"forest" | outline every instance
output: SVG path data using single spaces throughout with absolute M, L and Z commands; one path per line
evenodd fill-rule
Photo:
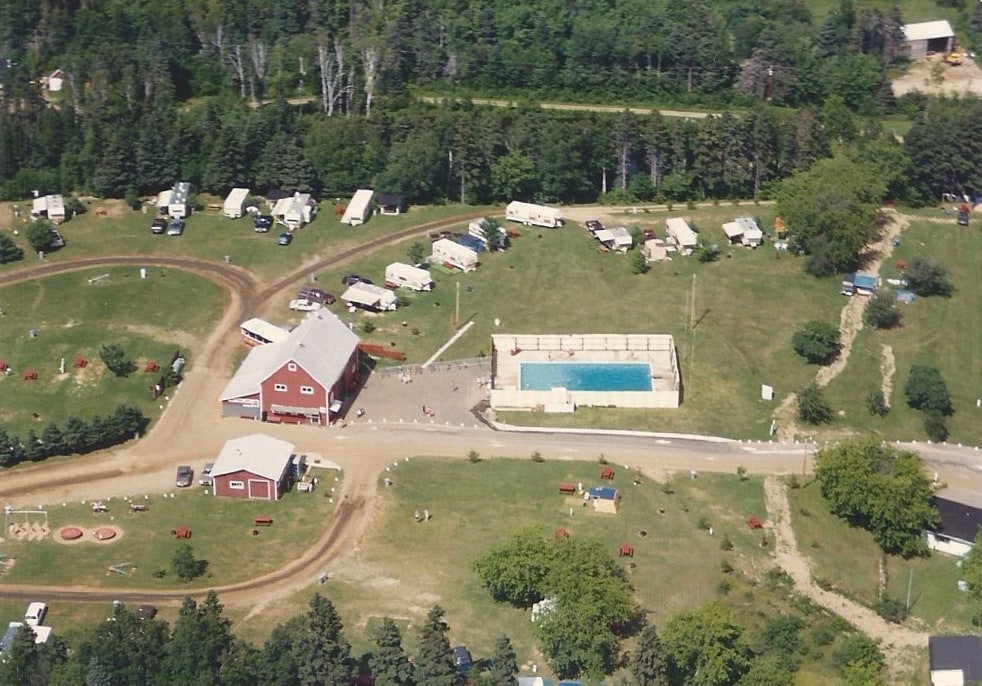
M 200 191 L 221 194 L 234 185 L 315 192 L 318 197 L 346 196 L 362 185 L 404 194 L 412 203 L 455 201 L 482 203 L 518 198 L 567 203 L 597 201 L 679 201 L 767 196 L 773 183 L 840 149 L 892 171 L 888 195 L 918 204 L 945 190 L 976 189 L 981 170 L 967 137 L 937 134 L 937 116 L 961 119 L 976 103 L 929 103 L 922 95 L 893 98 L 888 77 L 906 61 L 899 10 L 858 9 L 848 0 L 825 17 L 814 16 L 803 1 L 737 0 L 725 3 L 621 0 L 587 4 L 539 0 L 493 4 L 445 0 L 253 1 L 7 0 L 0 9 L 0 198 L 20 200 L 35 190 L 135 199 L 187 179 Z M 708 108 L 727 113 L 705 119 L 542 110 L 532 103 L 543 97 L 594 102 Z M 903 146 L 879 130 L 878 117 L 898 113 L 914 120 Z M 982 4 L 965 2 L 960 24 L 974 37 L 982 26 Z M 522 105 L 500 109 L 473 106 L 468 98 L 506 95 Z M 922 158 L 945 158 L 943 169 L 924 172 L 919 163 Z M 61 69 L 62 90 L 50 90 L 44 76 Z M 419 95 L 454 96 L 452 105 L 430 104 Z M 929 108 L 940 110 L 930 125 Z

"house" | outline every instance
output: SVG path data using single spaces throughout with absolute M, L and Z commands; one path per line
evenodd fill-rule
M 379 193 L 377 199 L 378 212 L 383 215 L 398 215 L 405 211 L 406 207 L 405 198 L 403 195 L 390 193 Z
M 428 270 L 395 261 L 387 266 L 385 272 L 385 280 L 386 286 L 392 288 L 405 287 L 415 291 L 431 291 L 434 286 L 434 280 Z
M 470 248 L 443 237 L 432 244 L 432 254 L 428 261 L 432 263 L 440 263 L 450 267 L 459 269 L 466 272 L 475 270 L 478 263 L 478 253 Z
M 748 247 L 755 248 L 759 246 L 763 241 L 763 233 L 753 218 L 747 217 L 740 217 L 731 222 L 725 223 L 721 226 L 728 240 L 731 244 L 741 244 Z
M 904 25 L 902 29 L 909 48 L 909 58 L 918 59 L 933 53 L 940 53 L 947 54 L 951 52 L 954 46 L 954 33 L 947 19 L 925 22 Z
M 932 686 L 964 686 L 982 682 L 982 637 L 965 635 L 949 635 L 947 636 L 930 636 L 928 640 L 930 678 Z
M 157 199 L 157 208 L 159 214 L 165 214 L 175 218 L 186 218 L 190 213 L 190 208 L 189 204 L 191 187 L 189 182 L 177 182 L 172 188 L 159 193 Z
M 619 491 L 615 488 L 610 486 L 590 487 L 587 492 L 589 498 L 596 512 L 617 514 L 620 497 Z
M 932 530 L 925 532 L 928 549 L 955 556 L 962 557 L 970 551 L 976 536 L 982 523 L 982 495 L 967 491 L 949 488 L 938 492 L 932 499 L 940 518 L 939 524 Z
M 353 283 L 341 296 L 341 300 L 351 307 L 355 307 L 375 312 L 392 311 L 396 310 L 398 306 L 398 298 L 391 290 L 362 282 Z
M 322 309 L 306 316 L 301 323 L 282 340 L 254 346 L 219 396 L 223 416 L 247 418 L 277 423 L 294 423 L 325 424 L 339 416 L 345 399 L 354 391 L 358 377 L 359 339 L 344 322 L 328 310 Z
M 311 222 L 315 213 L 316 205 L 310 194 L 297 192 L 293 195 L 279 199 L 273 207 L 272 214 L 275 220 L 292 230 L 299 228 Z
M 232 189 L 226 198 L 223 204 L 223 212 L 224 216 L 231 219 L 235 219 L 244 216 L 246 203 L 251 189 L 241 187 Z
M 683 218 L 670 218 L 666 220 L 666 235 L 668 242 L 672 243 L 681 254 L 688 255 L 698 246 L 698 237 Z
M 45 78 L 48 92 L 60 92 L 64 86 L 65 74 L 61 68 L 55 70 Z
M 66 213 L 63 196 L 59 194 L 52 194 L 34 198 L 32 202 L 31 216 L 36 219 L 45 218 L 56 225 L 66 220 Z
M 660 261 L 669 259 L 668 254 L 667 247 L 664 240 L 656 238 L 652 238 L 644 242 L 642 249 L 642 254 L 647 262 Z
M 341 223 L 357 226 L 363 224 L 368 218 L 371 212 L 371 205 L 374 191 L 369 189 L 361 189 L 356 191 L 345 210 L 341 219 Z
M 275 325 L 259 318 L 252 318 L 240 324 L 240 330 L 243 340 L 246 344 L 251 346 L 262 345 L 286 340 L 289 334 L 289 330 Z
M 211 473 L 214 496 L 269 500 L 278 500 L 289 485 L 294 455 L 294 444 L 262 434 L 254 434 L 226 441 L 215 461 Z
M 556 228 L 562 226 L 562 217 L 559 209 L 547 206 L 517 201 L 513 201 L 506 206 L 506 220 L 521 223 L 527 226 L 533 225 L 548 228 Z

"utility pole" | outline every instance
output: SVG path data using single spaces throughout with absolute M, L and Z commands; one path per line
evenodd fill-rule
M 694 330 L 695 326 L 696 295 L 696 274 L 692 274 L 692 279 L 690 300 L 690 317 L 689 326 L 690 330 Z
M 456 330 L 459 326 L 459 316 L 460 294 L 460 282 L 457 280 L 456 285 L 455 313 L 454 316 L 454 329 Z
M 905 606 L 908 613 L 911 605 L 912 586 L 913 574 L 913 567 L 911 567 L 909 571 L 909 576 L 907 594 Z

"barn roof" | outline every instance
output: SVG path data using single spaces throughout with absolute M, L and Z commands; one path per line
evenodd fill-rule
M 226 441 L 216 460 L 212 470 L 212 478 L 233 473 L 243 470 L 255 475 L 279 482 L 289 465 L 295 448 L 294 444 L 263 434 L 254 434 Z
M 322 309 L 306 316 L 300 324 L 288 334 L 285 340 L 253 348 L 221 394 L 219 400 L 228 400 L 258 393 L 262 382 L 288 362 L 295 362 L 326 388 L 330 388 L 342 374 L 352 354 L 358 348 L 359 338 L 338 317 L 329 311 Z
M 947 19 L 933 21 L 909 24 L 903 26 L 903 30 L 906 37 L 909 42 L 953 37 L 954 33 Z

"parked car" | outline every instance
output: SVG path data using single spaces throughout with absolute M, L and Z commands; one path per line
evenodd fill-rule
M 34 627 L 42 625 L 47 609 L 47 605 L 42 602 L 31 602 L 25 612 L 24 621 L 27 625 Z
M 452 651 L 454 663 L 459 674 L 465 674 L 471 670 L 473 663 L 471 655 L 465 646 L 456 646 Z
M 281 246 L 288 246 L 292 242 L 293 236 L 290 232 L 283 232 L 279 234 L 277 240 L 277 244 Z
M 183 234 L 185 223 L 183 219 L 175 218 L 170 220 L 167 228 L 166 235 L 171 236 L 179 236 Z
M 181 465 L 177 468 L 175 485 L 182 488 L 191 486 L 193 482 L 193 471 L 191 467 L 187 465 Z
M 603 225 L 600 221 L 596 220 L 590 220 L 584 224 L 587 230 L 592 233 L 604 229 Z
M 349 274 L 342 277 L 341 281 L 343 285 L 349 286 L 353 285 L 357 283 L 374 284 L 371 280 L 356 274 Z
M 322 304 L 301 298 L 290 300 L 289 307 L 291 310 L 307 312 L 312 312 L 321 309 Z
M 163 218 L 157 218 L 152 221 L 150 228 L 151 233 L 159 235 L 165 233 L 167 226 L 167 221 Z
M 212 470 L 214 466 L 214 462 L 209 462 L 204 464 L 200 474 L 199 484 L 203 486 L 210 486 L 214 483 L 211 474 Z
M 49 249 L 59 249 L 65 246 L 66 243 L 64 237 L 56 228 L 51 228 L 51 237 L 49 243 Z
M 323 289 L 307 286 L 300 288 L 297 295 L 298 299 L 305 299 L 310 301 L 328 305 L 333 304 L 336 300 L 335 296 L 322 290 Z
M 265 233 L 273 226 L 273 217 L 270 215 L 256 215 L 254 218 L 254 231 L 258 233 Z

